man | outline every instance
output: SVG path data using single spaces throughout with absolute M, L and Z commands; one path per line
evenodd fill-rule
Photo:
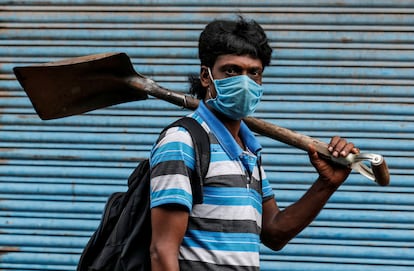
M 262 28 L 255 22 L 241 18 L 237 21 L 214 21 L 207 25 L 199 38 L 199 55 L 201 62 L 200 79 L 193 82 L 192 92 L 202 99 L 199 107 L 191 116 L 200 122 L 209 134 L 211 145 L 211 159 L 208 172 L 204 182 L 204 203 L 193 205 L 190 182 L 191 173 L 194 168 L 194 151 L 190 136 L 183 128 L 172 128 L 162 135 L 152 151 L 151 158 L 151 205 L 152 233 L 151 254 L 152 270 L 172 271 L 179 270 L 259 270 L 259 256 L 260 242 L 272 249 L 279 250 L 308 225 L 316 216 L 330 197 L 349 175 L 349 168 L 333 164 L 319 157 L 314 147 L 310 145 L 309 156 L 311 162 L 320 176 L 300 200 L 283 210 L 278 208 L 269 182 L 259 162 L 261 149 L 260 145 L 241 119 L 253 113 L 263 93 L 262 82 L 262 74 L 265 67 L 269 65 L 272 51 Z M 328 150 L 336 157 L 358 152 L 354 145 L 338 137 L 332 137 Z

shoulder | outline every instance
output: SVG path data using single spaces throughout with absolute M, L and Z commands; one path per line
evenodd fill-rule
M 162 132 L 159 137 L 156 145 L 159 146 L 173 142 L 184 144 L 191 146 L 193 145 L 190 133 L 183 127 L 178 127 L 180 126 L 176 127 L 171 127 Z
M 164 130 L 160 135 L 157 141 L 158 145 L 167 143 L 172 142 L 180 142 L 189 146 L 193 146 L 193 141 L 190 132 L 186 128 L 179 126 L 174 126 Z M 194 114 L 189 115 L 189 117 L 191 117 L 195 119 L 202 127 L 208 134 L 210 130 L 206 123 L 202 119 L 198 114 L 192 113 Z

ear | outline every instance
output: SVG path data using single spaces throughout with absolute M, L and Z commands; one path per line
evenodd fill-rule
M 201 66 L 200 75 L 200 77 L 201 83 L 204 88 L 206 88 L 210 85 L 211 81 L 208 71 L 208 67 L 206 66 Z

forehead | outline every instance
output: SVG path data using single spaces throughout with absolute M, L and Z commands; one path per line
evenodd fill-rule
M 263 67 L 261 60 L 257 58 L 254 58 L 249 55 L 242 55 L 224 54 L 226 55 L 221 55 L 217 57 L 216 61 L 214 66 L 218 68 L 224 66 L 234 65 L 243 68 L 258 68 L 262 69 Z

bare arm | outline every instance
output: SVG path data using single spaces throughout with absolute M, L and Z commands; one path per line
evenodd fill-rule
M 275 201 L 273 200 L 269 200 L 263 204 L 263 223 L 262 236 L 261 236 L 263 244 L 274 250 L 280 250 L 293 238 L 313 221 L 325 204 L 329 198 L 334 192 L 336 188 L 328 185 L 319 179 L 318 179 L 306 193 L 302 197 L 302 198 L 282 211 L 279 210 Z
M 178 256 L 180 244 L 181 244 L 186 230 L 189 215 L 188 210 L 181 208 L 177 208 L 177 206 L 164 206 L 151 209 L 152 239 L 150 249 L 152 271 L 163 271 L 167 270 L 172 271 L 179 271 Z
M 349 168 L 331 163 L 320 158 L 314 147 L 310 145 L 309 153 L 310 161 L 319 173 L 319 177 L 306 193 L 296 202 L 282 211 L 278 207 L 275 201 L 269 200 L 263 204 L 263 225 L 261 238 L 263 243 L 270 248 L 275 250 L 279 250 L 284 247 L 287 243 L 314 220 L 331 196 L 346 179 L 351 171 Z M 331 141 L 329 151 L 335 156 L 347 156 L 350 152 L 354 153 L 358 153 L 358 149 L 356 149 L 352 143 L 347 143 L 345 140 L 335 136 Z

